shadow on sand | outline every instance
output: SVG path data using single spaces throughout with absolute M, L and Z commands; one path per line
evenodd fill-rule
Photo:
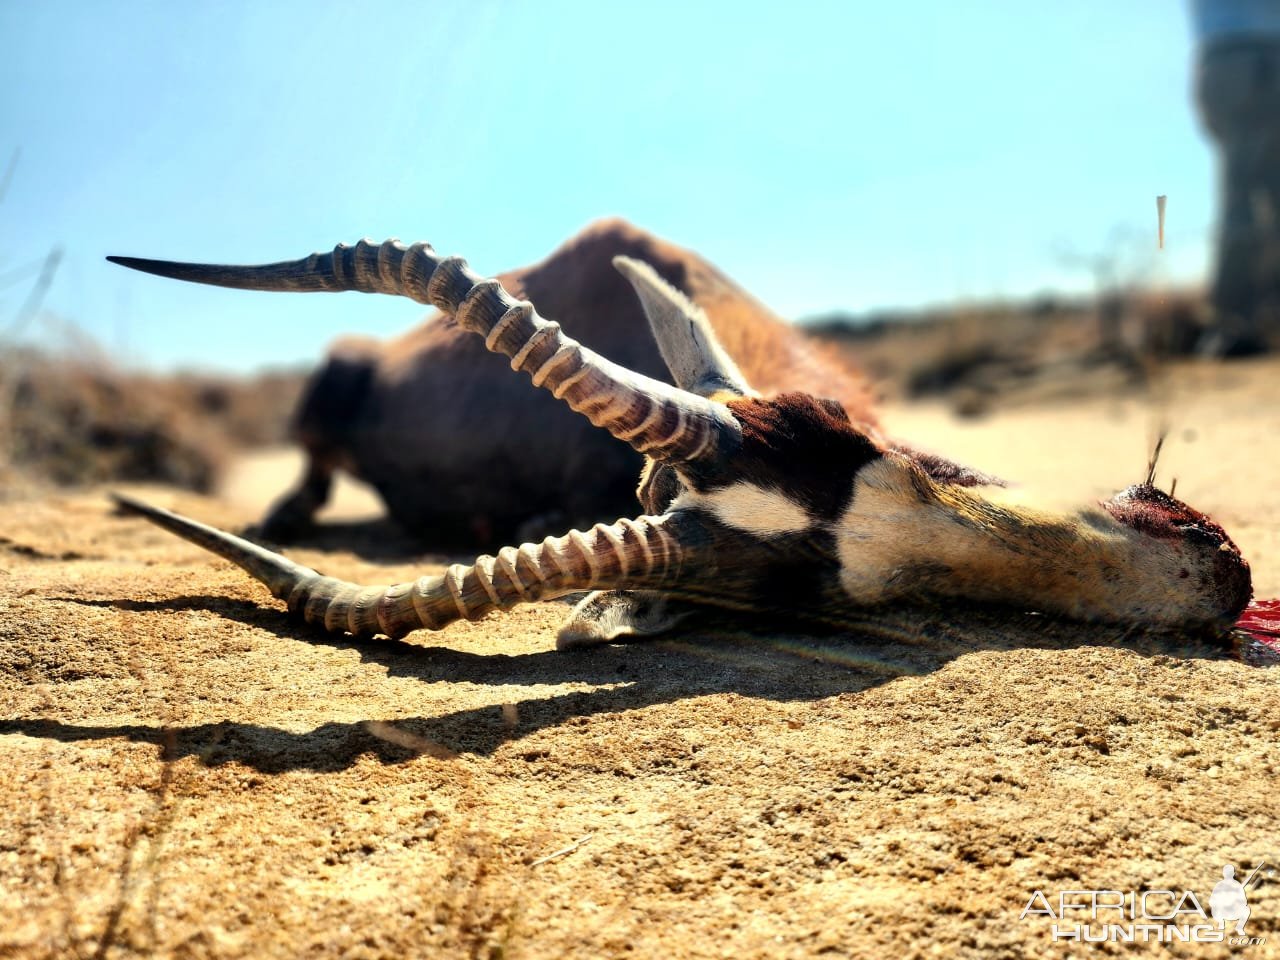
M 863 691 L 901 676 L 929 674 L 963 654 L 976 651 L 1065 650 L 1098 646 L 1121 647 L 1148 657 L 1242 660 L 1264 667 L 1276 663 L 1274 656 L 1239 634 L 1213 641 L 1102 628 L 991 609 L 917 608 L 874 611 L 839 632 L 797 634 L 792 626 L 726 621 L 723 613 L 685 622 L 677 638 L 567 652 L 551 650 L 513 655 L 468 653 L 443 646 L 384 639 L 358 642 L 350 637 L 319 634 L 275 609 L 244 600 L 200 595 L 150 601 L 54 598 L 61 602 L 147 612 L 203 610 L 298 641 L 357 651 L 363 660 L 393 676 L 429 683 L 449 682 L 498 687 L 539 687 L 570 683 L 592 685 L 598 689 L 519 699 L 512 710 L 490 705 L 422 717 L 324 724 L 301 734 L 261 724 L 230 721 L 173 727 L 156 724 L 82 725 L 32 717 L 0 720 L 0 731 L 67 742 L 120 739 L 159 745 L 169 757 L 195 756 L 210 766 L 233 762 L 271 773 L 294 769 L 333 771 L 347 768 L 367 754 L 393 764 L 424 753 L 447 758 L 463 753 L 485 755 L 538 730 L 560 726 L 577 717 L 612 714 L 713 694 L 731 693 L 775 702 L 808 701 Z

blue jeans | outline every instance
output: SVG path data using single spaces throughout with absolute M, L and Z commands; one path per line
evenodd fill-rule
M 1280 37 L 1243 37 L 1217 41 L 1200 50 L 1196 81 L 1196 97 L 1203 123 L 1221 150 L 1222 206 L 1211 295 L 1220 332 L 1228 344 L 1257 349 L 1280 333 Z

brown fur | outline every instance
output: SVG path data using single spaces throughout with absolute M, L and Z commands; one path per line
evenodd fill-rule
M 744 480 L 761 487 L 785 492 L 788 497 L 822 520 L 833 521 L 843 512 L 852 494 L 855 475 L 867 463 L 881 456 L 881 451 L 869 436 L 855 429 L 843 408 L 836 401 L 817 399 L 805 393 L 784 393 L 772 399 L 742 398 L 728 404 L 742 428 L 742 448 L 728 466 L 735 479 Z
M 367 340 L 340 342 L 312 383 L 297 417 L 299 439 L 317 464 L 338 464 L 377 488 L 394 518 L 435 543 L 485 547 L 533 533 L 526 525 L 540 516 L 553 528 L 632 514 L 642 458 L 509 370 L 506 360 L 487 351 L 482 341 L 437 315 L 404 335 L 380 345 Z M 803 337 L 703 258 L 615 218 L 594 223 L 539 264 L 498 275 L 511 294 L 534 301 L 543 315 L 560 323 L 568 334 L 622 366 L 670 382 L 633 289 L 610 263 L 619 254 L 645 261 L 705 310 L 718 338 L 752 384 L 765 394 L 796 388 L 837 400 L 857 423 L 874 428 L 876 422 L 864 379 L 833 353 Z M 310 486 L 284 500 L 267 520 L 265 533 L 281 540 L 297 534 L 316 507 L 314 475 Z

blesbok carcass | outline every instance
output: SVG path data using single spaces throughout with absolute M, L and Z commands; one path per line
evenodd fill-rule
M 676 386 L 641 375 L 588 350 L 495 281 L 479 278 L 460 258 L 437 256 L 427 244 L 361 243 L 297 261 L 252 268 L 116 258 L 116 262 L 162 276 L 258 290 L 354 290 L 397 294 L 436 306 L 554 397 L 647 458 L 640 494 L 644 515 L 513 547 L 408 584 L 364 587 L 323 576 L 246 540 L 130 499 L 119 498 L 120 505 L 240 565 L 309 622 L 356 635 L 397 637 L 537 600 L 590 590 L 559 637 L 563 647 L 664 631 L 689 608 L 712 607 L 839 623 L 851 613 L 894 602 L 952 598 L 1002 604 L 1090 621 L 1222 631 L 1237 618 L 1252 594 L 1249 567 L 1221 526 L 1145 481 L 1106 502 L 1070 513 L 1051 513 L 1003 504 L 982 491 L 985 478 L 942 460 L 887 445 L 836 401 L 797 391 L 761 397 L 718 342 L 701 311 L 643 262 L 619 257 L 615 263 L 634 287 Z
M 388 343 L 360 337 L 339 341 L 306 389 L 294 425 L 308 460 L 301 484 L 272 508 L 260 530 L 267 539 L 285 542 L 298 538 L 327 497 L 334 469 L 342 469 L 375 487 L 393 519 L 438 547 L 490 549 L 520 537 L 631 511 L 642 458 L 627 446 L 615 443 L 545 393 L 510 375 L 505 362 L 446 316 L 437 316 Z M 840 400 L 861 422 L 872 422 L 864 381 L 835 355 L 808 341 L 704 259 L 616 218 L 594 223 L 536 265 L 502 274 L 497 278 L 512 294 L 533 301 L 577 340 L 632 370 L 662 380 L 668 376 L 636 297 L 611 262 L 616 255 L 644 261 L 703 308 L 719 338 L 753 383 L 772 393 L 795 386 Z

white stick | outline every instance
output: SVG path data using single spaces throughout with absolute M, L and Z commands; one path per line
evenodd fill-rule
M 556 858 L 566 855 L 575 851 L 593 837 L 595 833 L 590 833 L 585 835 L 569 845 L 534 861 L 530 864 L 530 868 L 538 866 Z

